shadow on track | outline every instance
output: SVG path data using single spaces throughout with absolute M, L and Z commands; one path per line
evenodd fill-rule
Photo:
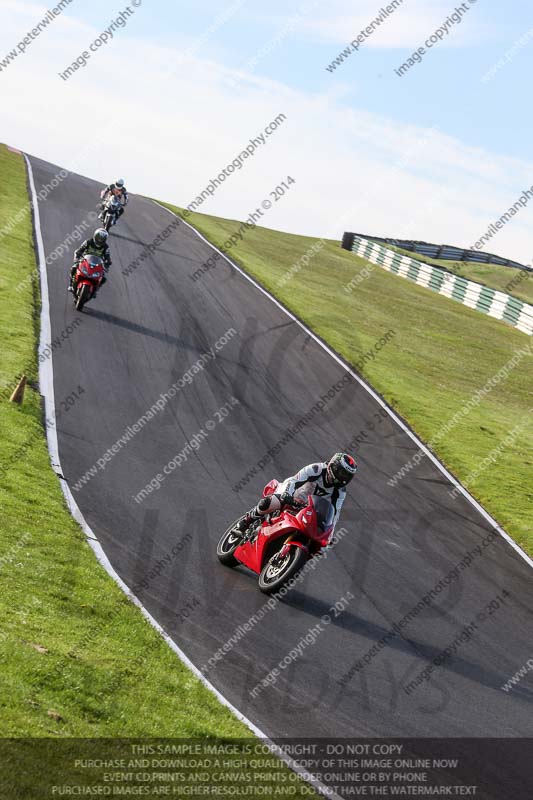
M 147 327 L 99 310 L 92 308 L 84 310 L 86 315 L 131 331 L 146 336 L 156 339 L 164 343 L 169 344 L 196 352 L 198 352 L 198 347 L 170 334 L 152 329 Z
M 508 678 L 507 674 L 499 674 L 485 669 L 479 665 L 456 657 L 453 661 L 441 664 L 439 668 L 458 674 L 474 682 L 499 690 L 502 685 Z M 345 610 L 336 618 L 331 618 L 331 624 L 376 642 L 389 633 L 389 629 L 363 619 Z M 395 637 L 391 638 L 383 649 L 384 654 L 389 648 L 410 655 L 415 655 L 430 662 L 440 654 L 442 650 L 431 645 L 411 639 Z M 326 614 L 331 614 L 331 605 L 292 589 L 291 594 L 284 597 L 280 602 L 319 619 Z M 512 690 L 526 702 L 533 702 L 533 693 L 530 689 L 520 688 Z

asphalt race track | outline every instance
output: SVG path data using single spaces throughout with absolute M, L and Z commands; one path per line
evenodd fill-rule
M 347 531 L 325 561 L 233 645 L 205 674 L 227 699 L 269 736 L 378 737 L 533 737 L 533 692 L 526 678 L 508 694 L 499 688 L 533 655 L 533 595 L 531 566 L 498 534 L 478 555 L 475 549 L 492 532 L 491 524 L 462 496 L 452 500 L 448 478 L 427 458 L 392 489 L 386 482 L 417 450 L 417 445 L 389 416 L 382 417 L 377 401 L 353 378 L 342 380 L 346 370 L 295 322 L 241 274 L 222 261 L 194 281 L 191 276 L 214 252 L 194 231 L 182 223 L 128 276 L 122 273 L 173 220 L 171 214 L 148 199 L 134 196 L 110 239 L 114 266 L 108 283 L 80 316 L 65 288 L 70 255 L 48 264 L 52 336 L 56 408 L 72 403 L 57 421 L 61 465 L 74 497 L 117 572 L 199 669 L 267 602 L 250 572 L 223 568 L 216 559 L 216 542 L 227 525 L 255 502 L 269 478 L 287 476 L 304 464 L 327 457 L 365 430 L 363 443 L 356 449 L 361 469 L 349 492 L 341 524 Z M 95 206 L 102 185 L 71 174 L 39 205 L 45 253 L 50 254 Z M 219 341 L 226 341 L 182 389 L 79 489 L 75 484 L 165 392 Z M 472 564 L 358 669 L 353 666 L 471 551 Z M 325 395 L 323 409 L 236 493 L 233 486 Z M 409 694 L 404 688 L 474 620 L 476 632 Z M 141 503 L 133 499 L 193 439 L 199 442 Z M 307 642 L 270 687 L 249 694 L 307 635 Z M 60 169 L 31 157 L 37 193 Z M 345 597 L 344 609 L 336 617 L 331 607 Z

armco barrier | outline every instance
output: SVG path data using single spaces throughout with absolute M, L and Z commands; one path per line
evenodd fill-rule
M 478 311 L 500 320 L 504 320 L 527 335 L 533 335 L 533 306 L 523 302 L 503 292 L 485 286 L 449 272 L 441 268 L 425 264 L 422 262 L 400 254 L 372 241 L 355 236 L 352 245 L 352 252 L 372 263 L 377 264 L 388 271 L 413 281 L 418 285 L 428 288 Z
M 528 271 L 533 271 L 532 267 L 483 251 L 467 250 L 449 245 L 438 245 L 416 240 L 404 240 L 372 236 L 356 233 L 344 232 L 342 244 L 343 249 L 351 250 L 355 237 L 387 245 L 393 245 L 405 250 L 430 258 L 441 260 L 464 261 L 477 263 L 494 264 L 501 266 L 512 267 Z

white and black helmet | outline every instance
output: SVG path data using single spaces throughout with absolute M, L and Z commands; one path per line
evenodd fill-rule
M 120 178 L 117 181 L 116 179 L 115 185 L 119 188 L 123 188 L 124 186 L 124 179 Z
M 93 235 L 93 239 L 95 243 L 98 247 L 102 247 L 107 242 L 108 236 L 108 232 L 103 228 L 99 228 L 95 230 Z
M 328 463 L 327 468 L 327 479 L 329 484 L 338 487 L 344 487 L 351 481 L 357 470 L 357 464 L 354 458 L 348 454 L 339 452 L 334 454 Z

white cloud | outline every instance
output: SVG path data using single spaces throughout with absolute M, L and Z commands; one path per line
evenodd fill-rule
M 381 10 L 389 5 L 389 0 L 360 0 L 356 3 L 351 0 L 308 0 L 302 4 L 300 33 L 319 41 L 343 46 L 355 39 L 359 33 L 380 17 Z M 449 0 L 406 0 L 376 26 L 373 35 L 366 39 L 362 47 L 389 48 L 416 48 L 445 21 L 460 3 Z M 474 5 L 464 15 L 462 24 L 453 27 L 453 36 L 448 36 L 442 41 L 441 46 L 465 46 L 473 41 L 493 35 L 492 27 L 480 18 Z M 269 14 L 277 12 L 277 3 L 269 4 Z M 284 5 L 279 9 L 289 14 Z M 311 8 L 309 12 L 304 11 L 306 7 Z
M 260 224 L 292 232 L 340 238 L 345 229 L 386 236 L 410 236 L 431 241 L 469 246 L 513 203 L 526 185 L 524 176 L 533 174 L 533 164 L 474 148 L 436 130 L 426 130 L 359 109 L 346 108 L 338 95 L 307 93 L 255 76 L 232 89 L 227 82 L 233 71 L 197 56 L 180 61 L 173 52 L 129 37 L 127 28 L 65 83 L 58 75 L 99 32 L 87 26 L 58 18 L 27 53 L 0 74 L 3 101 L 0 113 L 4 141 L 50 161 L 106 182 L 123 174 L 131 191 L 186 205 L 280 112 L 288 118 L 263 147 L 223 184 L 201 210 L 243 220 L 289 174 L 297 181 L 263 218 Z M 533 250 L 533 201 L 491 241 L 489 250 L 529 263 Z M 0 54 L 10 50 L 9 35 L 1 31 Z M 168 78 L 162 77 L 168 65 L 174 63 L 177 71 Z M 11 25 L 21 22 L 13 8 Z

